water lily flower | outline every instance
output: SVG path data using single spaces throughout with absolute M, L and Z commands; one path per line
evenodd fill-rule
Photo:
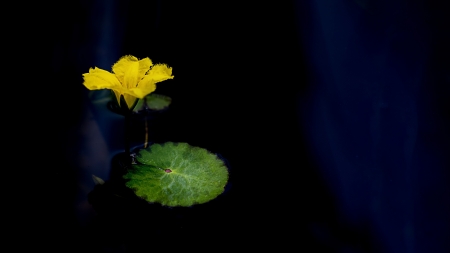
M 120 106 L 121 97 L 122 95 L 128 108 L 131 109 L 137 100 L 145 97 L 156 89 L 156 83 L 169 79 L 173 79 L 172 68 L 170 68 L 165 64 L 157 64 L 153 65 L 151 60 L 148 57 L 140 60 L 133 56 L 128 55 L 120 58 L 112 67 L 112 73 L 96 67 L 94 68 L 90 68 L 88 73 L 83 74 L 84 82 L 83 84 L 90 90 L 107 89 L 111 89 L 114 93 Z

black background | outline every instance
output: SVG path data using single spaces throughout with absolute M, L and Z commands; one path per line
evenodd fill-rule
M 23 170 L 30 175 L 15 192 L 24 189 L 13 202 L 20 222 L 12 230 L 27 243 L 18 246 L 30 246 L 48 251 L 105 252 L 126 252 L 113 233 L 95 223 L 95 214 L 82 222 L 79 208 L 83 169 L 75 159 L 83 150 L 77 135 L 85 122 L 90 106 L 87 89 L 82 85 L 82 75 L 93 65 L 107 70 L 121 56 L 130 54 L 140 58 L 149 57 L 155 62 L 166 63 L 173 68 L 174 79 L 159 84 L 156 91 L 171 97 L 173 101 L 158 138 L 190 143 L 221 154 L 230 163 L 232 187 L 215 214 L 208 214 L 210 224 L 191 231 L 205 235 L 203 228 L 218 236 L 211 238 L 215 245 L 210 246 L 200 238 L 189 246 L 198 250 L 220 248 L 220 243 L 234 250 L 241 247 L 263 249 L 270 246 L 293 248 L 301 251 L 311 247 L 328 252 L 445 252 L 449 250 L 450 202 L 448 144 L 449 45 L 447 7 L 417 1 L 343 1 L 339 3 L 297 1 L 246 3 L 242 1 L 83 1 L 28 5 L 21 15 L 26 25 L 17 32 L 23 57 L 16 67 L 27 90 L 25 100 L 34 102 L 15 105 L 21 127 L 28 129 L 12 146 L 20 162 L 32 163 L 12 171 L 14 178 L 21 178 Z M 162 246 L 149 238 L 150 248 Z

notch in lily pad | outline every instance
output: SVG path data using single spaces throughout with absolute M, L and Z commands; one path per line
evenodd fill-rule
M 169 97 L 164 95 L 152 93 L 150 93 L 150 94 L 139 100 L 133 111 L 137 113 L 141 112 L 140 111 L 149 109 L 155 111 L 162 111 L 168 108 L 172 101 L 173 100 Z
M 127 180 L 126 186 L 132 189 L 138 197 L 142 198 L 151 203 L 159 203 L 164 206 L 171 206 L 169 207 L 182 206 L 187 207 L 192 205 L 205 203 L 214 199 L 223 193 L 229 177 L 228 173 L 228 169 L 223 161 L 218 156 L 203 148 L 192 146 L 186 143 L 181 143 L 168 142 L 161 144 L 156 143 L 144 149 L 139 150 L 136 156 L 137 164 L 132 165 L 132 169 L 123 177 Z

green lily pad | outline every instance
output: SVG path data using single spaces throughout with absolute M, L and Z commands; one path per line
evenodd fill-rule
M 171 98 L 163 95 L 152 93 L 148 94 L 144 99 L 140 99 L 135 107 L 134 111 L 137 112 L 143 109 L 148 108 L 155 111 L 158 111 L 166 109 L 171 103 Z
M 133 165 L 132 168 L 124 177 L 127 181 L 126 186 L 134 190 L 136 195 L 151 203 L 155 202 L 167 206 L 191 206 L 195 204 L 201 204 L 214 199 L 223 192 L 228 180 L 228 170 L 223 161 L 214 154 L 205 149 L 192 146 L 186 143 L 179 143 L 167 142 L 163 144 L 154 144 L 145 149 L 141 149 L 136 156 L 137 164 Z

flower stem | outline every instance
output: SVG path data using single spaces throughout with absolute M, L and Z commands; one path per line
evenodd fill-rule
M 131 122 L 131 113 L 128 113 L 124 115 L 125 119 L 124 134 L 124 147 L 127 161 L 125 162 L 129 165 L 131 165 L 132 160 L 130 150 L 130 142 Z
M 148 146 L 149 131 L 148 126 L 148 119 L 149 118 L 145 117 L 145 135 L 144 144 L 144 148 L 147 148 Z

